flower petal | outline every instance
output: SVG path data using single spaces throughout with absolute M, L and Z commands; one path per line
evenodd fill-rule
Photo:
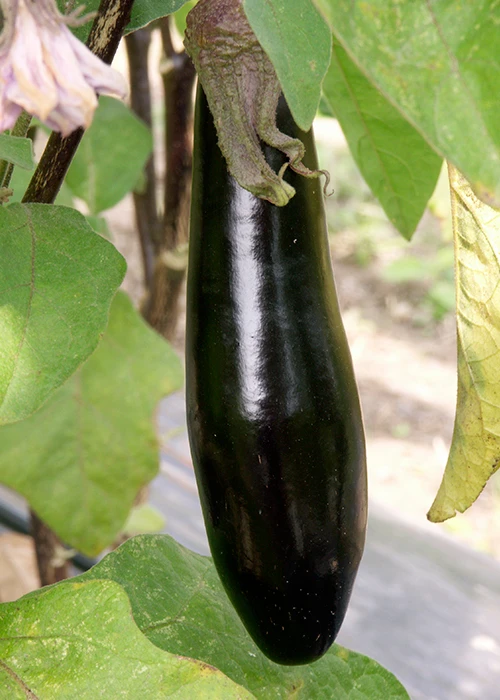
M 0 132 L 8 129 L 11 130 L 15 124 L 22 111 L 22 107 L 8 100 L 1 99 L 0 104 Z
M 53 129 L 59 131 L 66 136 L 76 128 L 89 126 L 98 103 L 96 92 L 123 98 L 128 94 L 127 85 L 123 76 L 98 58 L 72 34 L 59 12 L 54 0 L 40 0 L 36 3 L 28 0 L 13 0 L 9 8 L 10 14 L 5 15 L 8 25 L 2 36 L 7 38 L 0 50 L 0 129 L 10 128 L 23 108 Z
M 43 59 L 43 36 L 31 14 L 27 12 L 21 0 L 16 21 L 16 26 L 9 56 L 12 65 L 15 82 L 10 85 L 8 91 L 9 97 L 28 111 L 38 116 L 43 120 L 57 103 L 57 88 L 53 76 L 46 71 Z
M 117 70 L 106 64 L 96 56 L 83 44 L 68 31 L 70 35 L 70 40 L 75 54 L 80 62 L 81 68 L 89 85 L 91 85 L 98 94 L 103 94 L 125 99 L 129 92 L 126 80 Z

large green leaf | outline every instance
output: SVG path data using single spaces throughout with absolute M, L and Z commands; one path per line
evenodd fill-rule
M 101 97 L 91 126 L 85 133 L 67 174 L 65 182 L 70 188 L 74 195 L 84 200 L 88 206 L 91 214 L 95 215 L 117 204 L 136 184 L 152 149 L 152 136 L 146 125 L 122 102 L 108 97 Z
M 211 700 L 245 700 L 254 697 L 218 671 L 200 662 L 166 653 L 148 641 L 138 629 L 131 616 L 130 603 L 123 589 L 112 581 L 91 581 L 86 583 L 67 582 L 39 591 L 15 602 L 0 605 L 0 700 L 25 700 L 32 697 L 41 700 L 113 700 L 120 698 L 131 700 L 162 700 L 169 698 L 180 700 L 206 699 Z
M 500 63 L 494 59 L 498 52 L 498 28 L 500 21 L 500 0 L 476 0 L 472 2 L 455 2 L 448 0 L 417 2 L 394 0 L 314 0 L 324 13 L 345 49 L 362 70 L 402 112 L 432 146 L 456 166 L 471 183 L 477 194 L 491 205 L 500 204 L 500 130 L 498 124 L 500 85 Z
M 382 205 L 389 219 L 406 238 L 411 238 L 431 196 L 440 173 L 442 159 L 431 149 L 421 136 L 364 76 L 338 42 L 334 39 L 331 63 L 323 84 L 324 95 L 331 106 L 343 130 L 354 158 L 366 181 Z
M 454 168 L 450 168 L 450 183 L 452 195 L 452 217 L 455 239 L 458 366 L 458 392 L 455 425 L 449 457 L 442 483 L 428 515 L 430 520 L 437 522 L 453 517 L 457 511 L 463 512 L 477 499 L 488 479 L 500 468 L 500 218 L 500 214 L 476 198 L 467 181 Z
M 131 21 L 127 27 L 126 33 L 129 33 L 147 25 L 158 18 L 166 16 L 178 10 L 188 0 L 135 0 L 132 9 Z M 80 26 L 72 28 L 75 35 L 82 41 L 86 41 L 92 24 L 92 20 Z M 100 4 L 100 0 L 87 0 L 83 3 L 85 8 L 85 14 L 97 12 Z M 62 13 L 68 4 L 67 0 L 56 0 Z
M 61 385 L 94 350 L 106 326 L 110 303 L 125 273 L 125 262 L 115 248 L 92 230 L 82 215 L 72 209 L 50 205 L 32 204 L 26 205 L 14 204 L 8 207 L 0 207 L 0 258 L 3 262 L 0 268 L 0 425 L 20 420 L 37 410 L 55 389 Z
M 334 699 L 339 700 L 408 700 L 407 693 L 395 677 L 372 660 L 337 646 L 333 647 L 323 658 L 311 665 L 295 667 L 285 667 L 271 662 L 260 652 L 247 633 L 225 594 L 211 559 L 193 553 L 177 544 L 172 538 L 162 535 L 146 535 L 133 538 L 109 555 L 79 580 L 111 579 L 123 586 L 131 601 L 134 618 L 139 627 L 153 643 L 165 650 L 198 658 L 217 667 L 236 682 L 246 687 L 260 700 L 276 700 L 292 698 L 296 700 Z
M 118 293 L 112 306 L 108 328 L 98 348 L 83 367 L 61 387 L 39 412 L 21 423 L 0 428 L 0 481 L 20 492 L 44 521 L 65 541 L 89 555 L 94 555 L 110 544 L 125 522 L 138 489 L 153 478 L 158 469 L 158 446 L 153 424 L 153 413 L 159 398 L 182 386 L 181 361 L 165 340 L 147 326 L 124 293 Z
M 5 134 L 0 134 L 0 159 L 5 160 L 24 169 L 30 170 L 34 169 L 33 148 L 31 139 L 12 136 Z
M 244 8 L 250 24 L 260 43 L 273 63 L 288 104 L 296 122 L 306 132 L 310 127 L 318 107 L 321 93 L 321 84 L 330 61 L 331 45 L 331 35 L 327 25 L 310 0 L 244 0 Z

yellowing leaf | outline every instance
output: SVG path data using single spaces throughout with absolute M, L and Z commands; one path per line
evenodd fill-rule
M 463 512 L 476 500 L 490 477 L 499 467 L 500 457 L 500 214 L 479 200 L 474 194 L 470 185 L 458 171 L 450 166 L 449 171 L 452 196 L 452 216 L 455 239 L 456 273 L 458 364 L 458 393 L 454 433 L 446 470 L 438 493 L 428 515 L 429 521 L 440 522 L 454 516 L 457 511 Z

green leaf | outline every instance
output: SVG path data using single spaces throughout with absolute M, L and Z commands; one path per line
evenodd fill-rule
M 129 600 L 122 588 L 112 581 L 91 581 L 86 583 L 66 582 L 38 591 L 15 602 L 0 605 L 0 700 L 35 698 L 46 700 L 87 700 L 124 698 L 130 700 L 162 700 L 169 698 L 192 700 L 196 698 L 246 700 L 254 697 L 218 671 L 200 662 L 166 653 L 149 642 L 139 630 L 132 619 Z
M 306 131 L 310 128 L 317 111 L 321 94 L 321 84 L 329 64 L 331 51 L 331 35 L 327 25 L 310 0 L 244 0 L 244 9 L 254 33 L 273 64 L 280 82 L 288 104 L 297 124 Z
M 427 299 L 432 306 L 434 318 L 441 319 L 446 314 L 453 310 L 455 306 L 455 288 L 453 282 L 446 280 L 438 280 L 430 288 L 427 295 Z
M 498 282 L 500 274 L 500 213 L 493 210 L 475 197 L 468 182 L 454 168 L 450 168 L 450 185 L 452 193 L 452 217 L 455 240 L 458 365 L 458 390 L 456 416 L 451 448 L 443 480 L 428 515 L 431 521 L 440 522 L 454 516 L 457 511 L 464 512 L 479 496 L 489 478 L 500 468 L 500 287 Z
M 335 120 L 336 116 L 330 103 L 326 98 L 324 94 L 322 94 L 318 108 L 318 116 L 330 118 Z
M 17 203 L 21 201 L 32 177 L 32 173 L 23 169 L 15 168 L 13 172 L 9 187 L 13 190 L 13 194 L 9 201 L 11 203 Z M 73 207 L 74 202 L 72 193 L 65 183 L 63 182 L 54 204 L 67 207 Z
M 34 166 L 32 139 L 12 136 L 5 134 L 0 134 L 0 159 L 5 160 L 15 165 L 27 170 L 32 170 Z
M 177 30 L 182 38 L 184 36 L 186 25 L 186 19 L 187 15 L 196 4 L 197 0 L 187 0 L 179 10 L 175 12 L 173 17 Z
M 417 129 L 435 150 L 456 166 L 471 183 L 478 196 L 492 206 L 500 204 L 500 131 L 498 125 L 500 82 L 500 66 L 492 58 L 498 50 L 498 26 L 500 22 L 500 3 L 496 0 L 478 0 L 469 3 L 438 0 L 431 2 L 402 2 L 398 0 L 315 0 L 316 4 L 324 13 L 339 40 L 355 62 L 368 77 Z
M 125 273 L 125 261 L 112 245 L 93 232 L 81 214 L 70 208 L 38 204 L 0 206 L 0 259 L 6 262 L 0 267 L 0 425 L 21 420 L 38 409 L 56 388 L 60 386 L 94 350 L 106 325 L 111 300 Z
M 153 533 L 160 532 L 165 526 L 165 519 L 161 512 L 148 503 L 144 503 L 137 506 L 134 506 L 130 512 L 126 522 L 123 528 L 123 533 L 130 537 L 138 534 Z
M 410 239 L 425 210 L 428 201 L 433 192 L 440 173 L 442 159 L 430 148 L 421 136 L 364 76 L 336 40 L 334 40 L 331 63 L 323 84 L 323 91 L 343 130 L 355 161 L 367 183 L 380 202 L 389 219 L 405 238 Z
M 95 215 L 115 205 L 130 191 L 134 188 L 152 149 L 152 139 L 150 131 L 144 123 L 122 102 L 108 97 L 101 97 L 91 126 L 85 133 L 67 174 L 65 182 L 70 188 L 74 195 L 85 201 L 89 208 L 91 214 Z
M 112 542 L 126 520 L 138 489 L 155 476 L 158 469 L 158 444 L 153 423 L 153 413 L 159 399 L 182 385 L 181 362 L 169 344 L 143 321 L 125 294 L 119 293 L 114 300 L 107 330 L 98 348 L 83 367 L 60 388 L 41 410 L 24 422 L 0 428 L 0 480 L 23 495 L 38 514 L 63 540 L 89 555 L 95 555 Z
M 178 10 L 188 0 L 135 0 L 132 9 L 131 20 L 127 28 L 125 33 L 129 33 L 147 25 L 157 19 L 168 15 Z M 72 27 L 72 31 L 81 41 L 85 42 L 92 26 L 92 20 L 78 27 Z M 85 4 L 85 14 L 97 12 L 100 4 L 100 0 L 86 0 Z M 60 11 L 64 13 L 67 4 L 67 0 L 57 0 Z
M 32 173 L 26 170 L 18 168 L 14 168 L 9 186 L 13 190 L 13 194 L 8 201 L 12 204 L 15 203 L 20 203 L 32 177 Z M 66 206 L 66 203 L 62 202 L 56 202 L 65 206 Z
M 109 227 L 108 221 L 102 216 L 86 216 L 86 219 L 94 231 L 106 239 L 112 241 L 113 237 L 112 233 Z
M 412 282 L 426 281 L 429 277 L 429 266 L 425 260 L 410 255 L 406 255 L 389 264 L 382 272 L 383 279 L 391 283 L 396 284 Z
M 165 535 L 143 535 L 130 540 L 106 557 L 97 566 L 76 580 L 110 579 L 120 583 L 129 595 L 136 624 L 154 644 L 169 652 L 188 655 L 214 665 L 236 682 L 246 687 L 260 700 L 336 698 L 334 700 L 391 700 L 408 699 L 407 693 L 393 675 L 368 658 L 335 645 L 323 658 L 311 665 L 291 667 L 278 665 L 268 660 L 253 643 L 224 592 L 211 559 L 190 552 Z
M 187 0 L 135 0 L 132 10 L 131 20 L 125 33 L 129 33 L 147 25 L 157 19 L 171 14 L 175 12 L 183 6 Z

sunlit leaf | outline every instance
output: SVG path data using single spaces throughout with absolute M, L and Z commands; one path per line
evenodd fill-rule
M 165 518 L 161 512 L 148 503 L 144 503 L 133 507 L 123 528 L 123 532 L 129 536 L 148 533 L 156 533 L 162 531 L 165 526 Z
M 169 652 L 188 655 L 216 666 L 231 679 L 247 688 L 260 700 L 311 700 L 315 698 L 329 700 L 409 700 L 407 692 L 395 677 L 373 660 L 335 645 L 324 657 L 310 665 L 290 667 L 274 664 L 262 654 L 246 631 L 223 589 L 212 560 L 189 551 L 166 535 L 142 535 L 129 540 L 78 580 L 109 579 L 119 582 L 129 596 L 135 621 L 139 627 L 154 644 Z
M 250 700 L 253 696 L 215 669 L 197 661 L 166 653 L 147 640 L 133 621 L 128 598 L 122 588 L 112 581 L 90 581 L 86 583 L 67 582 L 35 592 L 15 602 L 0 605 L 0 700 L 95 700 L 100 697 L 106 700 L 163 700 L 168 697 L 177 700 L 226 700 Z
M 177 30 L 183 38 L 185 32 L 186 26 L 186 19 L 187 15 L 196 4 L 197 0 L 187 0 L 181 8 L 177 11 L 175 13 L 173 17 Z

